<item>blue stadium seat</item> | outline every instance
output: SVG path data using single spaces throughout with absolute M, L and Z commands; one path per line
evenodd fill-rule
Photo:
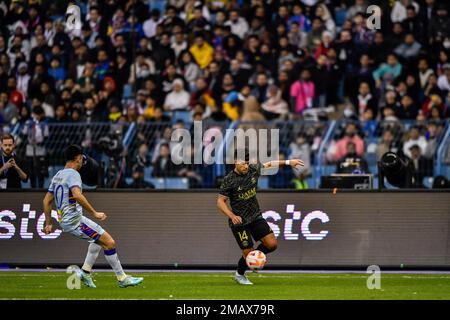
M 444 168 L 443 172 L 444 176 L 448 179 L 450 179 L 450 165 L 445 165 Z
M 258 188 L 261 189 L 269 189 L 269 177 L 267 177 L 261 176 L 258 181 Z
M 348 11 L 344 9 L 340 9 L 335 11 L 336 22 L 336 26 L 340 27 L 344 24 L 347 12 Z
M 153 0 L 148 2 L 149 4 L 150 10 L 157 9 L 162 13 L 164 13 L 167 5 L 168 0 Z
M 188 189 L 189 187 L 189 182 L 187 178 L 166 178 L 165 181 L 165 185 L 167 189 Z
M 365 157 L 369 166 L 372 167 L 372 166 L 376 166 L 377 162 L 377 157 L 376 153 L 367 153 Z
M 424 177 L 423 181 L 423 185 L 427 188 L 431 189 L 433 185 L 434 177 Z
M 336 172 L 336 166 L 334 165 L 327 165 L 325 166 L 324 167 L 324 175 L 330 175 Z
M 164 189 L 165 187 L 165 183 L 164 178 L 150 178 L 145 180 L 151 183 L 155 186 L 155 189 Z
M 82 186 L 83 190 L 94 190 L 98 187 L 96 186 L 91 186 L 85 185 L 83 182 Z
M 123 99 L 129 99 L 133 97 L 132 86 L 129 84 L 125 84 L 123 88 Z
M 172 123 L 174 123 L 178 120 L 182 120 L 184 123 L 185 124 L 189 124 L 192 122 L 191 115 L 190 111 L 173 111 L 172 118 Z
M 144 179 L 147 180 L 150 178 L 151 178 L 152 173 L 153 169 L 153 166 L 148 166 L 150 167 L 145 167 L 144 170 Z
M 49 177 L 52 178 L 58 171 L 63 169 L 65 167 L 61 165 L 58 166 L 49 166 L 48 170 L 49 174 Z
M 30 189 L 31 187 L 30 181 L 29 180 L 26 182 L 21 182 L 21 185 L 23 189 Z
M 307 179 L 308 188 L 310 189 L 312 189 L 316 188 L 315 182 L 315 178 L 313 177 L 310 177 L 308 178 Z

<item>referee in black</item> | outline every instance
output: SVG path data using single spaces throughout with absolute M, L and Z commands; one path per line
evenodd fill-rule
M 21 160 L 14 154 L 15 144 L 14 137 L 9 134 L 3 134 L 0 139 L 1 145 L 0 168 L 0 189 L 21 189 L 21 181 L 26 182 L 28 179 L 28 174 L 24 170 L 25 166 Z
M 296 159 L 281 161 L 270 161 L 264 164 L 258 163 L 254 164 L 250 164 L 248 151 L 242 152 L 243 156 L 239 157 L 239 152 L 235 151 L 235 169 L 225 176 L 220 188 L 217 204 L 220 211 L 229 218 L 229 225 L 234 236 L 238 244 L 242 251 L 242 256 L 239 261 L 235 279 L 239 284 L 246 285 L 252 284 L 245 275 L 247 268 L 245 257 L 254 250 L 252 237 L 256 242 L 261 240 L 261 244 L 255 249 L 261 251 L 266 254 L 274 251 L 277 247 L 277 241 L 270 227 L 266 221 L 262 216 L 259 204 L 256 198 L 257 184 L 263 168 L 271 168 L 285 165 L 289 165 L 293 167 L 304 165 L 303 161 Z M 227 204 L 227 199 L 230 202 L 231 210 Z

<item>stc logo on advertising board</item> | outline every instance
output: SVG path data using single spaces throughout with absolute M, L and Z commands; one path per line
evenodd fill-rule
M 330 222 L 329 216 L 323 211 L 317 210 L 307 213 L 301 213 L 301 211 L 296 211 L 294 203 L 286 206 L 286 214 L 281 214 L 273 210 L 269 210 L 262 213 L 263 217 L 267 220 L 275 235 L 278 239 L 281 235 L 284 240 L 300 240 L 301 236 L 307 240 L 323 240 L 329 235 L 329 230 L 324 230 L 322 225 L 326 224 Z M 22 239 L 30 240 L 36 237 L 46 240 L 57 239 L 62 233 L 61 229 L 56 229 L 53 233 L 46 235 L 42 232 L 45 220 L 45 214 L 31 210 L 31 204 L 23 204 L 22 209 L 22 217 L 10 210 L 0 210 L 0 240 L 5 240 L 10 239 L 17 235 Z M 54 209 L 52 212 L 52 218 L 57 220 L 57 213 Z
M 55 239 L 59 237 L 63 231 L 57 228 L 54 232 L 47 235 L 42 231 L 45 221 L 45 216 L 43 212 L 36 218 L 36 210 L 30 210 L 30 204 L 23 204 L 22 213 L 23 211 L 23 216 L 21 219 L 17 217 L 15 213 L 9 210 L 4 210 L 0 211 L 0 240 L 5 239 L 11 239 L 17 232 L 21 238 L 30 240 L 34 238 L 36 232 L 41 239 Z M 57 220 L 57 212 L 52 209 L 52 218 Z
M 295 211 L 295 205 L 289 203 L 286 207 L 286 213 L 292 217 L 283 219 L 278 212 L 270 210 L 263 213 L 263 217 L 267 220 L 275 235 L 278 239 L 281 233 L 281 229 L 284 219 L 284 240 L 299 240 L 300 234 L 307 240 L 322 240 L 327 237 L 330 231 L 324 230 L 317 231 L 313 233 L 310 228 L 312 222 L 317 220 L 324 224 L 330 221 L 329 217 L 324 211 L 317 210 L 304 214 L 303 220 L 301 211 Z M 296 221 L 300 222 L 299 232 L 295 232 L 294 225 L 295 220 Z

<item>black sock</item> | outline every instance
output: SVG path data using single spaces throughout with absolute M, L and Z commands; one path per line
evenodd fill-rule
M 237 270 L 238 274 L 243 275 L 245 274 L 245 272 L 248 268 L 247 263 L 246 265 L 246 261 L 244 257 L 241 257 L 238 263 L 238 267 Z
M 82 269 L 83 272 L 87 274 L 90 274 L 91 272 L 84 269 Z
M 265 247 L 263 243 L 262 243 L 255 249 L 258 250 L 264 253 L 265 254 L 267 254 L 273 251 L 274 250 L 271 250 L 266 247 Z

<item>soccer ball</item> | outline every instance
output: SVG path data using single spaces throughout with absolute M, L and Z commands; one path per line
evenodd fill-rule
M 252 270 L 261 270 L 264 266 L 266 262 L 266 255 L 262 252 L 258 250 L 254 250 L 249 253 L 246 258 L 246 262 L 248 267 Z

